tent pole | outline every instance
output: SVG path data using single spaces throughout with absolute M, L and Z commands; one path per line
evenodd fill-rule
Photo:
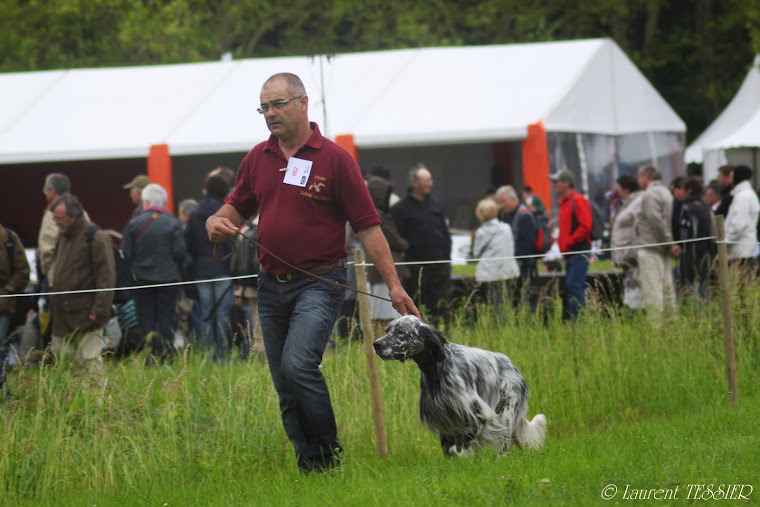
M 166 208 L 174 214 L 172 163 L 170 154 L 168 144 L 157 144 L 150 147 L 149 155 L 147 161 L 147 170 L 148 176 L 152 183 L 160 184 L 167 192 L 168 196 Z
M 531 186 L 535 194 L 539 196 L 546 205 L 547 211 L 551 211 L 552 204 L 551 197 L 551 188 L 549 178 L 550 168 L 547 135 L 542 122 L 539 120 L 537 123 L 528 125 L 526 138 L 522 143 L 522 148 L 523 182 L 525 186 Z
M 581 174 L 581 186 L 582 192 L 588 200 L 589 197 L 588 172 L 587 159 L 586 161 L 585 148 L 581 133 L 576 133 L 576 144 L 578 152 Z

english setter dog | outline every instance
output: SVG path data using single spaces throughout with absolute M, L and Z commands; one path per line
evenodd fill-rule
M 447 342 L 443 335 L 431 326 L 410 315 L 406 315 L 391 321 L 386 328 L 386 335 L 374 341 L 374 348 L 378 356 L 384 360 L 415 360 L 421 371 L 420 394 L 420 417 L 424 425 L 439 435 L 444 454 L 448 456 L 470 454 L 475 447 L 489 441 L 500 452 L 505 451 L 514 441 L 519 447 L 539 448 L 543 442 L 546 429 L 546 417 L 539 413 L 530 422 L 527 417 L 529 389 L 524 378 L 508 357 L 503 354 Z

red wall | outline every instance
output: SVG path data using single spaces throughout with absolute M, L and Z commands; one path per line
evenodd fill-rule
M 133 208 L 128 191 L 121 187 L 131 180 L 135 175 L 146 172 L 146 159 L 123 159 L 92 161 L 81 161 L 29 164 L 16 164 L 0 165 L 0 223 L 13 228 L 18 232 L 25 247 L 30 248 L 36 247 L 38 231 L 46 201 L 42 192 L 45 176 L 52 172 L 58 172 L 66 175 L 71 179 L 72 193 L 79 197 L 92 220 L 103 228 L 110 228 L 121 232 L 131 216 Z

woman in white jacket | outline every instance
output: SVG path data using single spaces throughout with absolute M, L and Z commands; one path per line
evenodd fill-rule
M 511 227 L 507 224 L 499 221 L 497 217 L 499 209 L 498 205 L 491 199 L 484 199 L 479 202 L 475 211 L 476 216 L 481 223 L 476 232 L 473 244 L 473 258 L 478 262 L 475 279 L 485 284 L 489 303 L 497 305 L 502 301 L 508 301 L 512 287 L 503 281 L 518 279 L 520 273 L 518 264 L 514 257 L 514 241 Z
M 728 258 L 733 259 L 745 259 L 755 257 L 757 245 L 757 227 L 760 214 L 760 200 L 750 184 L 750 180 L 752 176 L 752 170 L 746 166 L 736 166 L 733 170 L 734 189 L 730 192 L 733 197 L 725 222 L 725 232 L 728 245 Z

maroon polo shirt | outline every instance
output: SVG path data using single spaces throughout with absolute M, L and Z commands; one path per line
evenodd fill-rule
M 332 141 L 322 136 L 316 123 L 311 122 L 312 135 L 294 156 L 299 159 L 312 161 L 311 171 L 304 187 L 284 183 L 285 172 L 279 170 L 286 167 L 288 162 L 278 145 L 278 139 L 272 134 L 268 140 L 254 147 L 243 160 L 238 171 L 235 189 L 226 201 L 243 217 L 250 217 L 259 209 L 258 240 L 262 246 L 292 264 L 303 269 L 330 264 L 348 255 L 345 243 L 345 223 L 350 222 L 354 232 L 381 223 L 358 166 L 348 153 Z M 268 253 L 259 248 L 259 257 L 262 267 L 269 273 L 282 275 L 295 271 Z

